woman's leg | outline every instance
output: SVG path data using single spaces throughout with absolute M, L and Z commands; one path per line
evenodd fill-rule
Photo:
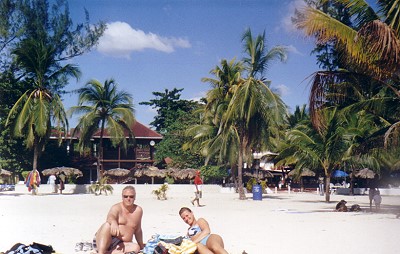
M 211 250 L 214 254 L 228 254 L 228 252 L 224 249 L 224 245 L 223 240 L 221 236 L 215 234 L 211 234 L 207 241 L 207 248 Z
M 200 243 L 198 243 L 197 246 L 197 252 L 195 253 L 202 254 L 213 254 L 213 252 L 206 246 Z

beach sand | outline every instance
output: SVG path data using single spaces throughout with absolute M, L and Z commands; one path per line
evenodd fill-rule
M 326 203 L 323 197 L 314 192 L 301 193 L 291 192 L 281 192 L 263 195 L 263 200 L 253 200 L 251 193 L 247 194 L 248 200 L 239 200 L 237 193 L 221 193 L 219 186 L 204 186 L 203 190 L 202 207 L 193 207 L 190 202 L 192 186 L 186 185 L 170 185 L 170 189 L 167 193 L 168 200 L 164 201 L 157 200 L 151 192 L 160 185 L 136 185 L 137 193 L 136 203 L 142 207 L 144 211 L 142 226 L 145 241 L 156 233 L 179 235 L 185 234 L 187 226 L 178 215 L 178 210 L 184 205 L 193 210 L 197 218 L 203 217 L 208 220 L 212 233 L 220 234 L 224 240 L 227 251 L 232 254 L 240 254 L 244 251 L 250 254 L 265 253 L 294 253 L 298 254 L 321 253 L 372 253 L 397 254 L 400 250 L 400 219 L 395 217 L 400 211 L 400 196 L 383 196 L 380 212 L 370 211 L 368 195 L 345 196 L 332 194 L 330 203 Z M 76 253 L 74 249 L 76 243 L 80 242 L 91 241 L 95 232 L 104 221 L 110 207 L 121 200 L 122 184 L 115 188 L 113 195 L 73 194 L 50 194 L 41 192 L 38 196 L 29 195 L 28 190 L 0 192 L 0 221 L 1 229 L 0 252 L 8 250 L 16 243 L 30 244 L 34 242 L 52 245 L 57 253 L 70 254 Z M 346 200 L 349 207 L 354 204 L 359 204 L 364 211 L 342 213 L 333 211 L 337 202 L 342 199 Z

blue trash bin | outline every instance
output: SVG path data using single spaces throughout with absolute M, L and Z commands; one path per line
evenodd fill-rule
M 253 196 L 253 200 L 262 200 L 262 189 L 261 185 L 253 185 L 252 190 Z

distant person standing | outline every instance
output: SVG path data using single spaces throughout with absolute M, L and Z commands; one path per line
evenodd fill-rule
M 379 211 L 380 209 L 380 205 L 382 201 L 382 197 L 381 197 L 379 189 L 376 189 L 374 193 L 373 199 L 375 206 L 376 210 Z
M 51 185 L 52 193 L 57 193 L 58 191 L 57 192 L 56 180 L 56 176 L 53 174 L 51 174 L 48 179 L 47 184 L 50 184 Z
M 321 176 L 318 178 L 319 186 L 319 191 L 321 196 L 325 195 L 324 194 L 324 178 L 325 177 Z
M 200 171 L 196 171 L 196 174 L 194 180 L 194 189 L 195 197 L 191 202 L 193 206 L 195 201 L 196 201 L 198 206 L 200 207 L 200 203 L 199 201 L 201 197 L 202 199 L 202 188 L 203 182 L 200 176 Z
M 58 176 L 59 180 L 59 186 L 60 194 L 62 194 L 62 192 L 65 188 L 66 175 L 65 174 L 63 171 L 61 171 Z
M 32 195 L 37 195 L 38 193 L 38 188 L 41 182 L 40 174 L 36 168 L 29 173 L 25 182 L 26 186 L 28 187 L 28 191 L 32 191 Z

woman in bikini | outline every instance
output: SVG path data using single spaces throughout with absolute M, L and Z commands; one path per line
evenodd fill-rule
M 228 254 L 228 252 L 224 249 L 224 245 L 223 240 L 220 235 L 210 233 L 210 228 L 208 222 L 204 219 L 200 217 L 197 221 L 193 213 L 190 209 L 186 207 L 182 207 L 179 212 L 179 214 L 185 223 L 189 225 L 188 232 L 187 234 L 190 239 L 197 244 L 197 250 L 199 254 Z

